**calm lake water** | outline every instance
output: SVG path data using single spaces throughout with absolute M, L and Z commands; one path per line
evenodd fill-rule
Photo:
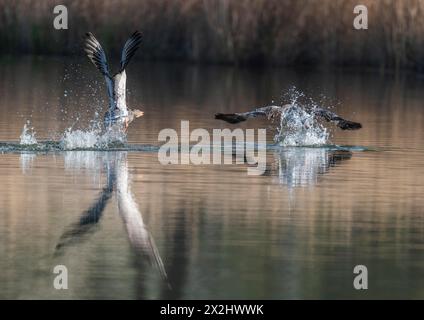
M 343 151 L 326 148 L 269 148 L 267 152 L 267 172 L 260 176 L 247 175 L 247 165 L 160 165 L 156 151 L 2 152 L 0 159 L 0 298 L 48 299 L 145 299 L 158 298 L 189 299 L 236 298 L 241 299 L 424 298 L 424 111 L 424 78 L 407 75 L 395 77 L 376 73 L 299 71 L 282 69 L 240 69 L 218 66 L 199 67 L 157 63 L 148 65 L 134 62 L 127 71 L 130 106 L 144 110 L 145 116 L 130 126 L 127 143 L 160 146 L 157 133 L 164 128 L 180 129 L 180 120 L 190 120 L 190 129 L 235 127 L 213 119 L 214 112 L 236 112 L 280 101 L 281 95 L 293 86 L 325 105 L 334 105 L 339 114 L 363 123 L 363 130 L 345 133 L 331 126 L 330 144 L 357 146 Z M 67 127 L 85 129 L 98 111 L 101 115 L 106 109 L 104 83 L 97 71 L 85 60 L 63 60 L 56 58 L 1 60 L 0 69 L 0 142 L 18 142 L 25 122 L 30 119 L 38 140 L 59 140 Z M 353 286 L 355 265 L 365 265 L 368 269 L 368 290 L 356 291 Z M 55 265 L 65 265 L 68 270 L 68 290 L 56 290 L 53 286 Z M 258 120 L 240 124 L 241 128 L 269 128 L 267 121 Z M 272 143 L 273 132 L 268 129 L 268 143 Z

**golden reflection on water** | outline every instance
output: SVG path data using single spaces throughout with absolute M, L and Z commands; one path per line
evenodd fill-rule
M 424 260 L 423 234 L 424 150 L 423 114 L 421 108 L 423 79 L 410 76 L 391 77 L 372 74 L 298 72 L 280 69 L 270 70 L 249 70 L 220 67 L 147 66 L 134 64 L 134 70 L 128 73 L 131 106 L 137 107 L 141 104 L 146 116 L 130 128 L 129 141 L 135 143 L 157 144 L 157 134 L 163 128 L 179 128 L 181 120 L 190 120 L 191 128 L 223 128 L 226 124 L 212 120 L 215 112 L 241 111 L 279 99 L 282 90 L 294 85 L 318 99 L 321 94 L 336 103 L 338 112 L 363 123 L 364 129 L 354 132 L 335 131 L 331 141 L 338 144 L 374 147 L 377 151 L 336 152 L 315 148 L 290 148 L 267 151 L 267 173 L 261 176 L 248 176 L 245 165 L 160 165 L 156 152 L 101 153 L 88 151 L 41 154 L 19 154 L 7 153 L 0 155 L 0 255 L 0 298 L 328 298 L 423 298 Z M 100 103 L 86 83 L 104 84 L 85 63 L 63 81 L 64 70 L 79 65 L 74 61 L 46 61 L 0 64 L 0 71 L 11 80 L 0 84 L 0 141 L 17 141 L 26 119 L 30 117 L 39 139 L 55 137 L 75 121 L 74 115 L 79 114 L 82 120 L 77 125 L 84 126 L 95 113 L 90 106 Z M 56 247 L 81 220 L 81 214 L 94 205 L 111 181 L 116 186 L 93 229 L 55 255 Z M 361 293 L 353 289 L 353 266 L 365 264 L 369 271 L 369 290 Z M 69 288 L 66 292 L 53 289 L 53 266 L 65 264 L 70 272 Z M 147 263 L 152 254 L 163 262 L 164 269 Z M 268 126 L 266 122 L 243 123 L 243 128 Z

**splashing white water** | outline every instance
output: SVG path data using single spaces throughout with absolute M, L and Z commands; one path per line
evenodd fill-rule
M 92 128 L 85 130 L 72 130 L 72 128 L 68 128 L 64 133 L 61 140 L 61 144 L 64 150 L 87 149 L 93 148 L 100 149 L 106 148 L 112 144 L 121 143 L 126 143 L 126 134 L 121 131 L 112 129 L 102 132 L 102 130 L 97 128 Z
M 61 136 L 58 146 L 61 150 L 95 149 L 119 148 L 124 146 L 127 140 L 126 134 L 117 127 L 112 127 L 106 130 L 102 130 L 102 124 L 96 119 L 94 119 L 88 129 L 73 129 L 73 125 L 65 131 Z M 43 146 L 43 143 L 45 147 L 49 149 L 54 148 L 54 141 L 50 141 L 39 143 L 35 137 L 36 133 L 34 129 L 28 120 L 24 125 L 20 138 L 20 145 L 25 145 L 31 147 Z
M 307 104 L 300 102 L 300 99 L 305 98 L 305 95 L 294 88 L 291 88 L 288 93 L 290 100 L 290 106 L 285 109 L 281 114 L 279 126 L 276 130 L 276 134 L 274 140 L 283 146 L 305 146 L 324 145 L 328 143 L 329 133 L 327 129 L 317 121 L 313 115 L 306 110 L 312 110 L 318 105 L 310 99 L 308 99 Z M 308 105 L 308 109 L 304 107 Z
M 37 141 L 35 137 L 36 132 L 35 132 L 33 127 L 28 127 L 30 126 L 30 122 L 28 120 L 24 125 L 22 132 L 20 136 L 20 144 L 23 145 L 30 145 L 37 144 Z
M 297 105 L 292 105 L 286 109 L 281 113 L 280 124 L 277 129 L 277 133 L 274 140 L 278 141 L 282 146 L 304 146 L 323 145 L 328 143 L 329 134 L 326 128 L 319 123 L 317 121 L 314 116 L 306 111 L 301 107 Z

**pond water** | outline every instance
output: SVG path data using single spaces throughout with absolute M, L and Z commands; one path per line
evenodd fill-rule
M 60 141 L 68 128 L 86 130 L 91 121 L 106 111 L 106 90 L 100 76 L 87 60 L 47 58 L 2 60 L 0 66 L 0 178 L 0 298 L 40 299 L 145 299 L 160 298 L 183 299 L 265 299 L 424 298 L 424 111 L 424 79 L 410 75 L 393 76 L 370 72 L 341 71 L 327 72 L 304 70 L 235 68 L 220 66 L 192 66 L 160 63 L 142 64 L 133 63 L 127 71 L 130 107 L 144 110 L 145 115 L 130 126 L 125 147 L 110 150 L 36 151 L 17 147 L 24 125 L 34 129 L 37 141 Z M 326 147 L 271 147 L 274 133 L 267 121 L 260 119 L 239 124 L 240 128 L 267 128 L 266 173 L 258 176 L 247 175 L 247 165 L 162 165 L 158 160 L 158 133 L 164 128 L 180 129 L 181 120 L 189 120 L 191 129 L 236 128 L 213 118 L 216 112 L 239 112 L 280 101 L 293 86 L 324 106 L 333 106 L 339 114 L 363 124 L 361 131 L 342 131 L 327 124 L 330 136 Z M 355 265 L 365 265 L 368 270 L 368 290 L 354 290 Z M 68 271 L 68 290 L 56 290 L 53 285 L 56 265 L 65 265 Z

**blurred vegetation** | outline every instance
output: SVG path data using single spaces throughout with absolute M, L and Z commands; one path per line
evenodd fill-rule
M 304 0 L 107 0 L 103 1 L 85 0 L 0 0 L 0 54 L 82 54 L 81 40 L 85 32 L 92 31 L 108 51 L 117 53 L 130 33 L 137 29 L 143 33 L 142 57 L 146 59 L 165 59 L 204 62 L 242 64 L 265 64 L 294 65 L 298 64 L 371 66 L 383 68 L 390 67 L 405 67 L 421 69 L 424 62 L 424 0 Z M 57 31 L 53 27 L 53 7 L 58 4 L 66 4 L 69 14 L 69 29 Z M 369 29 L 357 31 L 353 27 L 353 7 L 359 3 L 368 6 Z

